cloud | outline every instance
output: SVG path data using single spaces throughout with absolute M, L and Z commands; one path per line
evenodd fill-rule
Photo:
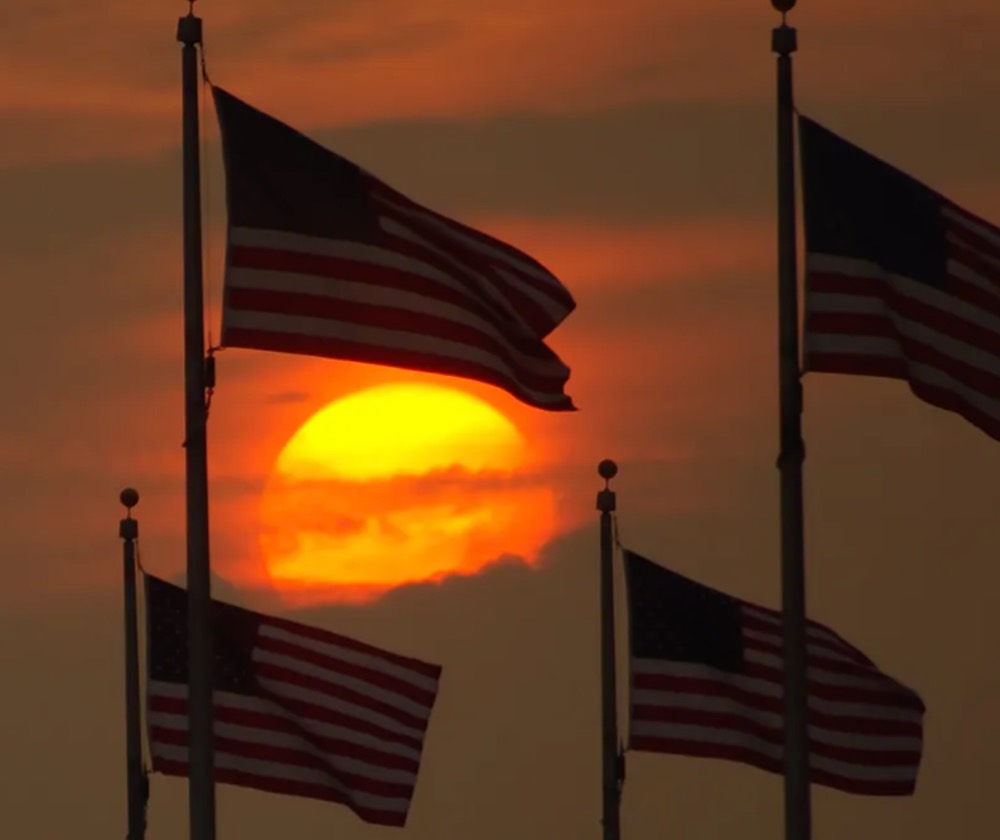
M 546 479 L 556 490 L 560 521 L 572 525 L 592 512 L 595 464 L 602 456 L 619 459 L 644 507 L 686 511 L 715 505 L 728 467 L 736 463 L 772 470 L 772 444 L 747 452 L 753 440 L 773 441 L 775 396 L 771 173 L 760 161 L 770 142 L 771 114 L 761 107 L 687 105 L 626 110 L 613 115 L 500 120 L 473 126 L 454 123 L 359 128 L 340 137 L 359 158 L 428 203 L 523 246 L 563 276 L 581 305 L 551 341 L 574 370 L 569 389 L 584 410 L 570 418 L 531 411 L 487 387 L 461 383 L 514 418 L 542 458 Z M 109 585 L 115 578 L 117 492 L 128 483 L 140 487 L 143 536 L 151 557 L 173 569 L 183 564 L 183 429 L 178 160 L 167 154 L 153 162 L 81 163 L 0 172 L 0 190 L 18 210 L 1 232 L 0 269 L 12 282 L 5 298 L 12 314 L 0 339 L 5 359 L 0 385 L 15 398 L 6 403 L 4 454 L 8 464 L 4 525 L 14 554 L 30 559 L 11 573 L 48 588 Z M 273 461 L 293 431 L 325 403 L 357 388 L 420 376 L 372 367 L 229 349 L 220 354 L 210 430 L 213 550 L 220 571 L 249 570 L 264 580 L 257 557 L 258 499 Z M 996 144 L 988 123 L 970 139 L 970 153 L 937 157 L 949 125 L 919 133 L 919 112 L 866 123 L 870 109 L 846 106 L 833 116 L 882 155 L 899 148 L 909 166 L 933 170 L 933 182 L 960 198 Z M 819 429 L 843 423 L 861 386 L 826 379 L 808 383 L 807 398 L 824 399 Z M 217 203 L 209 218 L 210 323 L 217 324 L 221 249 Z M 875 412 L 920 412 L 903 390 L 880 384 Z M 47 523 L 55 509 L 76 541 L 70 552 Z M 980 185 L 974 196 L 988 210 L 998 197 Z M 274 401 L 272 395 L 292 393 L 301 399 Z
M 454 119 L 415 123 L 398 122 L 315 132 L 318 140 L 355 160 L 414 199 L 462 220 L 506 225 L 522 218 L 579 226 L 589 222 L 622 236 L 629 227 L 646 240 L 665 221 L 774 219 L 773 108 L 769 102 L 651 104 L 601 113 L 548 115 L 524 114 L 469 123 Z M 105 248 L 105 260 L 117 259 L 114 252 L 155 228 L 168 244 L 159 257 L 180 273 L 180 157 L 175 150 L 142 160 L 84 161 L 0 170 L 0 193 L 18 212 L 9 214 L 0 233 L 0 268 L 5 274 L 18 273 L 20 259 L 48 259 L 61 252 L 91 251 L 95 242 L 115 244 Z M 977 212 L 1000 212 L 1000 193 L 988 175 L 1000 137 L 1000 122 L 983 113 L 980 103 L 957 97 L 931 122 L 925 105 L 844 103 L 808 110 L 833 128 L 928 181 Z M 218 265 L 224 219 L 222 171 L 217 147 L 209 143 L 204 157 L 206 222 L 212 232 L 211 264 Z M 137 277 L 160 266 L 142 266 L 140 252 L 132 260 Z M 509 228 L 521 244 L 523 226 Z M 530 229 L 525 229 L 523 245 L 534 243 Z M 668 243 L 673 251 L 684 244 L 676 238 Z M 600 239 L 587 243 L 600 254 Z M 217 270 L 208 280 L 219 284 Z
M 309 392 L 302 390 L 295 391 L 278 391 L 271 394 L 266 398 L 267 402 L 274 404 L 292 404 L 306 402 L 309 398 Z
M 456 3 L 451 0 L 315 3 L 309 0 L 273 5 L 220 0 L 204 10 L 209 66 L 217 82 L 307 129 L 389 121 L 438 119 L 479 120 L 499 115 L 584 113 L 652 102 L 770 100 L 773 70 L 767 46 L 769 28 L 777 21 L 771 10 L 728 0 L 679 6 L 650 0 L 569 0 Z M 158 8 L 105 0 L 84 7 L 62 0 L 32 4 L 0 40 L 0 114 L 19 125 L 0 139 L 0 162 L 16 163 L 148 154 L 178 145 L 178 55 L 173 16 Z M 890 102 L 966 97 L 970 104 L 998 82 L 982 59 L 997 50 L 998 11 L 986 3 L 951 8 L 937 3 L 897 0 L 874 7 L 853 0 L 833 6 L 806 6 L 793 15 L 801 30 L 801 86 L 811 102 L 864 98 Z M 887 39 L 891 38 L 894 59 L 885 61 Z
M 758 196 L 770 189 L 770 180 L 759 164 L 760 149 L 767 148 L 771 121 L 767 108 L 679 106 L 642 108 L 600 116 L 515 117 L 472 124 L 450 121 L 416 124 L 402 122 L 317 134 L 317 139 L 351 157 L 415 199 L 461 219 L 529 218 L 635 222 L 645 226 L 658 220 L 719 213 L 734 217 L 760 210 Z M 93 251 L 95 244 L 105 245 L 105 259 L 115 258 L 119 248 L 131 258 L 137 273 L 160 268 L 142 265 L 130 243 L 151 229 L 170 243 L 161 256 L 179 273 L 181 161 L 175 150 L 144 160 L 80 161 L 0 170 L 0 191 L 17 210 L 0 231 L 0 260 L 13 271 L 21 258 L 50 260 L 59 252 Z M 209 144 L 205 157 L 205 222 L 210 231 L 211 257 L 219 258 L 224 220 L 222 168 L 217 146 Z
M 76 251 L 59 248 L 15 262 L 19 283 L 9 299 L 19 310 L 45 312 L 48 340 L 38 341 L 36 321 L 15 318 L 2 337 L 6 357 L 24 362 L 5 366 L 1 385 L 19 398 L 6 411 L 7 535 L 12 545 L 46 561 L 19 569 L 27 580 L 48 579 L 47 587 L 102 586 L 113 579 L 118 490 L 134 484 L 143 496 L 138 513 L 150 563 L 170 573 L 183 567 L 184 488 L 182 338 L 176 235 L 154 226 L 139 235 L 95 237 Z M 729 385 L 757 357 L 751 352 L 733 353 L 747 329 L 754 329 L 753 289 L 740 277 L 761 270 L 769 259 L 757 238 L 767 227 L 754 218 L 651 223 L 635 230 L 591 220 L 522 218 L 506 215 L 472 220 L 518 239 L 566 276 L 581 305 L 552 340 L 574 368 L 573 393 L 585 408 L 579 417 L 554 417 L 524 407 L 490 387 L 455 381 L 508 414 L 527 436 L 538 466 L 531 478 L 553 488 L 557 496 L 559 528 L 576 523 L 575 509 L 590 510 L 593 464 L 606 454 L 628 461 L 667 459 L 689 474 L 692 456 L 726 429 L 716 393 L 735 394 Z M 265 582 L 258 546 L 260 496 L 277 454 L 302 422 L 337 396 L 380 382 L 427 378 L 414 373 L 307 358 L 226 350 L 218 356 L 218 381 L 209 424 L 214 563 L 221 574 Z M 44 529 L 49 509 L 57 510 L 77 536 L 78 550 L 68 554 L 59 547 L 66 536 Z M 723 318 L 717 336 L 703 327 L 708 307 Z M 52 278 L 71 278 L 52 299 Z M 719 259 L 718 236 L 729 242 L 726 259 Z M 692 496 L 673 494 L 672 504 L 688 505 Z M 454 475 L 434 479 L 437 494 Z

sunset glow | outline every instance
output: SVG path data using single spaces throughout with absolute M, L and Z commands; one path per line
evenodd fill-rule
M 401 584 L 438 579 L 451 573 L 471 573 L 507 554 L 531 560 L 551 533 L 554 519 L 551 490 L 530 479 L 530 450 L 520 431 L 501 413 L 479 399 L 454 389 L 418 384 L 390 384 L 361 391 L 330 404 L 311 417 L 288 441 L 274 466 L 262 497 L 260 544 L 271 580 L 286 594 L 306 600 L 367 600 Z

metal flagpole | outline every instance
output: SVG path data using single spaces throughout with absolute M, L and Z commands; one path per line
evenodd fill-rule
M 615 660 L 614 582 L 612 516 L 616 508 L 616 495 L 607 484 L 617 473 L 617 466 L 612 460 L 604 460 L 599 464 L 598 473 L 605 481 L 605 487 L 597 495 L 597 508 L 600 512 L 600 617 L 601 639 L 602 733 L 603 840 L 619 840 L 620 834 L 619 816 L 621 769 L 618 751 L 617 722 L 617 674 Z
M 134 489 L 128 488 L 121 492 L 120 501 L 126 508 L 126 517 L 120 521 L 119 535 L 123 540 L 124 619 L 125 643 L 125 695 L 128 840 L 143 840 L 145 833 L 146 780 L 142 763 L 138 641 L 137 597 L 135 541 L 138 537 L 138 524 L 131 514 L 131 510 L 139 502 L 139 495 Z
M 182 45 L 184 293 L 185 419 L 187 532 L 187 582 L 189 605 L 189 798 L 190 840 L 215 840 L 215 820 L 210 607 L 210 577 L 206 424 L 206 365 L 204 335 L 198 93 L 199 73 L 198 50 L 202 42 L 202 21 L 192 13 L 194 0 L 190 0 L 189 14 L 179 20 L 177 38 Z
M 796 0 L 772 0 L 772 6 L 782 14 L 782 24 L 772 32 L 772 50 L 777 56 L 778 267 L 780 427 L 780 452 L 777 465 L 780 472 L 782 601 L 784 646 L 785 840 L 810 840 L 811 818 L 807 708 L 803 482 L 804 444 L 801 427 L 802 391 L 800 375 L 795 211 L 795 163 L 792 55 L 797 49 L 796 30 L 786 24 L 785 16 L 796 4 Z

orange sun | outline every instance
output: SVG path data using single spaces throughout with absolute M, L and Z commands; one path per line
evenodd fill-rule
M 365 601 L 399 585 L 475 572 L 503 556 L 517 555 L 531 562 L 555 525 L 552 492 L 529 475 L 530 453 L 522 435 L 509 419 L 485 402 L 460 391 L 444 387 L 409 383 L 377 386 L 335 401 L 312 416 L 286 444 L 275 464 L 262 496 L 260 544 L 270 578 L 284 594 L 309 599 Z

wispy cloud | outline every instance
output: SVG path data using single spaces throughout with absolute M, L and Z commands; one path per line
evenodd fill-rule
M 741 349 L 749 330 L 761 330 L 762 310 L 744 305 L 755 298 L 741 277 L 764 269 L 770 258 L 761 241 L 767 226 L 756 220 L 665 222 L 632 229 L 590 221 L 504 217 L 470 219 L 514 240 L 559 271 L 578 296 L 580 307 L 552 338 L 573 369 L 572 392 L 584 409 L 578 416 L 556 417 L 529 410 L 490 387 L 454 382 L 498 407 L 523 430 L 537 468 L 531 476 L 483 482 L 448 473 L 423 479 L 420 487 L 373 487 L 337 497 L 380 504 L 393 496 L 447 500 L 457 486 L 476 505 L 491 492 L 510 500 L 544 487 L 554 493 L 557 529 L 577 521 L 568 511 L 592 507 L 580 501 L 595 461 L 607 454 L 624 459 L 669 459 L 681 469 L 704 444 L 706 430 L 726 428 L 718 407 L 734 404 L 732 385 L 757 356 Z M 134 483 L 142 494 L 143 533 L 165 569 L 179 569 L 183 555 L 183 393 L 180 294 L 175 239 L 157 227 L 123 245 L 113 239 L 96 239 L 79 251 L 60 251 L 19 265 L 21 308 L 44 311 L 54 277 L 69 278 L 48 318 L 49 332 L 60 340 L 38 343 L 34 321 L 12 321 L 4 337 L 9 359 L 30 357 L 48 372 L 40 378 L 28 367 L 6 366 L 2 385 L 21 396 L 8 406 L 3 456 L 11 486 L 49 487 L 53 506 L 75 505 L 82 539 L 100 542 L 116 515 L 116 495 L 121 486 Z M 261 497 L 277 456 L 295 430 L 318 409 L 345 393 L 385 381 L 430 379 L 419 374 L 301 357 L 225 350 L 218 358 L 218 384 L 209 424 L 215 564 L 220 573 L 265 581 L 258 543 Z M 32 494 L 8 498 L 9 538 L 29 542 L 46 516 Z M 112 570 L 68 560 L 54 564 L 67 581 L 103 580 Z M 722 295 L 734 299 L 712 313 L 713 330 L 706 329 L 707 311 L 689 303 Z M 350 505 L 334 512 L 349 519 L 357 512 Z M 492 557 L 503 552 L 498 544 L 483 549 Z M 719 239 L 727 243 L 725 259 L 720 258 Z
M 280 4 L 219 0 L 204 9 L 209 64 L 216 81 L 306 127 L 434 118 L 476 120 L 503 114 L 584 112 L 652 101 L 764 99 L 770 96 L 772 67 L 767 52 L 767 31 L 776 21 L 770 10 L 731 0 L 685 5 L 649 0 L 566 0 L 457 3 L 450 0 L 317 3 L 305 0 Z M 0 158 L 6 163 L 148 153 L 178 145 L 177 52 L 173 17 L 160 7 L 106 0 L 83 6 L 64 0 L 51 0 L 22 10 L 0 38 L 0 114 L 18 121 L 19 131 L 0 138 Z M 999 13 L 992 3 L 947 7 L 937 3 L 894 0 L 874 7 L 854 0 L 832 7 L 815 4 L 795 11 L 803 36 L 802 79 L 812 99 L 878 94 L 885 102 L 954 95 L 957 86 L 984 89 L 998 82 L 981 58 L 996 51 Z M 891 37 L 896 58 L 885 62 L 885 45 Z M 905 32 L 896 25 L 902 16 L 908 20 Z

